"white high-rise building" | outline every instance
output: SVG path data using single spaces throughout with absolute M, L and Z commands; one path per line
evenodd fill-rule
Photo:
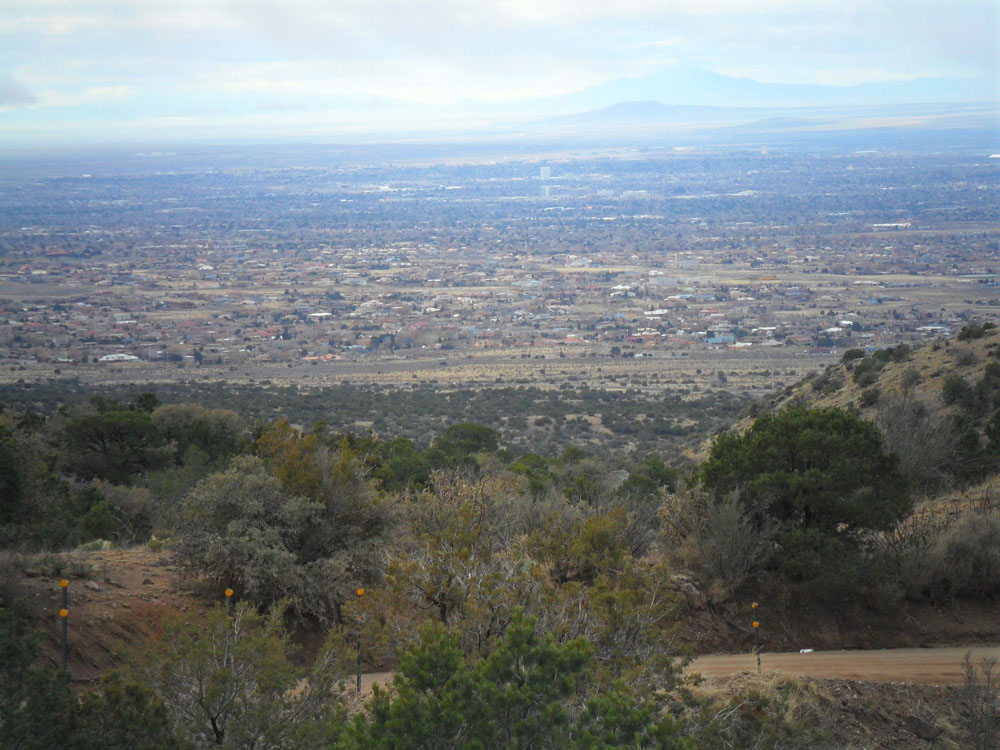
M 540 167 L 540 179 L 546 180 L 551 178 L 551 167 L 547 166 Z

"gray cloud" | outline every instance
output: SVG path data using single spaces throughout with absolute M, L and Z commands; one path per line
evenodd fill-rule
M 27 88 L 8 75 L 0 73 L 0 107 L 12 107 L 25 106 L 36 102 L 36 96 Z

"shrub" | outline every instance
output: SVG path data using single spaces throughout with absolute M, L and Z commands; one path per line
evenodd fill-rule
M 860 404 L 862 408 L 869 408 L 876 405 L 878 403 L 881 394 L 880 389 L 873 387 L 874 388 L 869 388 L 863 391 L 860 397 Z
M 348 725 L 342 748 L 364 748 L 479 747 L 483 748 L 546 747 L 656 747 L 665 749 L 686 747 L 671 719 L 662 717 L 656 707 L 618 683 L 597 692 L 590 677 L 599 659 L 593 644 L 581 636 L 561 643 L 537 630 L 534 620 L 517 611 L 494 651 L 469 664 L 464 657 L 457 638 L 439 625 L 422 628 L 419 641 L 407 651 L 394 678 L 394 691 L 377 692 L 364 710 Z
M 987 332 L 995 328 L 995 324 L 986 322 L 980 325 L 974 324 L 970 324 L 963 327 L 960 331 L 957 337 L 959 341 L 963 341 L 979 339 L 986 335 Z
M 972 663 L 971 655 L 967 653 L 963 663 L 965 678 L 961 691 L 964 716 L 970 750 L 995 750 L 998 746 L 997 740 L 1000 727 L 1000 675 L 996 671 L 997 659 L 984 659 L 979 666 Z
M 210 611 L 204 621 L 194 625 L 169 622 L 163 645 L 149 656 L 148 666 L 139 673 L 143 684 L 154 690 L 168 710 L 172 728 L 190 747 L 261 748 L 316 748 L 333 746 L 337 730 L 345 721 L 335 682 L 346 672 L 333 649 L 323 649 L 309 671 L 296 666 L 287 658 L 291 640 L 281 625 L 280 610 L 267 619 L 242 603 L 229 615 L 220 606 Z
M 268 475 L 260 458 L 238 457 L 225 472 L 217 473 L 199 483 L 184 502 L 182 526 L 178 548 L 189 570 L 207 576 L 221 588 L 229 587 L 264 609 L 283 599 L 290 599 L 295 612 L 327 623 L 338 618 L 340 603 L 357 584 L 371 583 L 376 575 L 374 541 L 386 523 L 379 505 L 352 484 L 351 461 L 321 452 L 312 468 L 317 471 L 319 486 L 315 499 L 291 495 L 277 478 Z
M 501 435 L 498 431 L 476 423 L 463 423 L 449 426 L 445 432 L 435 438 L 427 454 L 429 460 L 435 468 L 475 465 L 474 456 L 479 453 L 495 453 L 499 448 Z
M 902 580 L 907 596 L 914 599 L 928 598 L 934 601 L 947 601 L 954 598 L 968 598 L 989 599 L 1000 596 L 1000 515 L 995 512 L 973 513 L 952 525 L 940 530 L 930 539 L 920 544 L 915 544 L 903 553 L 901 562 Z
M 883 363 L 892 362 L 902 362 L 908 359 L 911 351 L 908 345 L 904 344 L 900 344 L 895 347 L 879 350 L 873 353 L 872 358 Z
M 916 369 L 911 367 L 903 372 L 900 379 L 900 384 L 904 393 L 908 393 L 917 385 L 922 382 L 922 377 Z
M 175 461 L 179 462 L 189 448 L 197 447 L 211 462 L 238 453 L 244 439 L 243 430 L 240 418 L 236 413 L 223 409 L 208 409 L 192 404 L 172 404 L 155 408 L 151 414 L 151 420 L 166 440 L 173 443 Z
M 67 738 L 61 719 L 71 702 L 68 681 L 65 676 L 46 666 L 34 666 L 37 660 L 39 636 L 32 628 L 27 606 L 22 599 L 0 608 L 0 748 L 34 748 L 61 747 Z
M 739 500 L 738 495 L 734 492 L 718 500 L 711 499 L 705 504 L 703 517 L 694 535 L 698 558 L 701 568 L 712 579 L 713 589 L 724 597 L 737 591 L 747 582 L 755 578 L 769 558 L 777 525 L 760 514 L 748 510 Z
M 17 452 L 17 442 L 10 430 L 5 425 L 0 425 L 0 524 L 7 523 L 17 518 L 20 514 L 25 483 L 23 473 L 23 469 L 19 464 Z
M 730 690 L 720 693 L 715 689 L 699 699 L 693 692 L 684 693 L 683 733 L 694 739 L 694 747 L 708 749 L 798 750 L 828 746 L 822 727 L 824 718 L 830 715 L 830 698 L 811 681 L 775 674 L 760 675 L 744 673 L 726 680 Z
M 956 348 L 953 353 L 954 360 L 957 365 L 964 367 L 973 366 L 978 360 L 976 353 L 969 349 L 960 349 Z
M 952 373 L 946 376 L 942 386 L 942 397 L 946 405 L 956 405 L 964 409 L 971 408 L 974 398 L 973 391 L 971 387 L 962 376 L 956 373 Z
M 871 356 L 857 361 L 852 371 L 852 378 L 855 384 L 863 388 L 871 385 L 877 381 L 879 372 L 885 367 L 885 360 L 874 356 Z
M 900 470 L 915 485 L 929 487 L 943 484 L 949 475 L 955 455 L 956 443 L 953 430 L 946 416 L 934 411 L 921 401 L 913 398 L 890 397 L 880 399 L 875 421 L 881 433 L 885 449 L 898 457 Z

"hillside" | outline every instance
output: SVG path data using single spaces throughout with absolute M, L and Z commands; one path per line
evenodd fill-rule
M 80 685 L 92 684 L 107 672 L 140 655 L 161 638 L 164 619 L 179 617 L 196 620 L 212 603 L 208 597 L 182 582 L 179 569 L 171 553 L 164 551 L 155 552 L 145 545 L 105 551 L 78 551 L 64 554 L 4 555 L 0 560 L 3 583 L 0 592 L 0 605 L 7 606 L 17 598 L 27 598 L 32 622 L 42 635 L 40 644 L 41 660 L 54 667 L 61 664 L 61 623 L 58 613 L 62 605 L 61 577 L 68 579 L 69 615 L 69 665 L 73 683 Z
M 804 405 L 813 408 L 856 408 L 864 418 L 875 420 L 879 413 L 879 406 L 888 399 L 905 398 L 922 402 L 935 412 L 953 415 L 959 412 L 959 406 L 944 400 L 944 383 L 950 376 L 959 375 L 972 386 L 981 381 L 989 364 L 1000 362 L 1000 329 L 985 329 L 980 338 L 935 341 L 913 349 L 895 350 L 880 362 L 876 353 L 841 361 L 807 377 L 800 383 L 763 402 L 771 409 L 779 409 L 791 403 Z M 854 358 L 861 350 L 851 350 Z M 878 367 L 871 367 L 871 363 L 879 363 Z
M 1000 404 L 1000 332 L 994 327 L 969 325 L 957 339 L 934 341 L 913 349 L 905 345 L 867 353 L 859 349 L 847 350 L 841 360 L 772 396 L 759 400 L 732 428 L 743 432 L 761 413 L 775 413 L 792 405 L 813 409 L 846 409 L 877 425 L 888 451 L 898 454 L 902 468 L 924 503 L 936 498 L 966 506 L 976 503 L 994 504 L 988 479 L 994 472 L 997 445 L 996 410 Z M 703 444 L 698 458 L 706 456 L 711 443 Z

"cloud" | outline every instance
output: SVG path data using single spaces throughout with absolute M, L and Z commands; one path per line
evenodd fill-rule
M 69 93 L 58 91 L 44 91 L 38 99 L 35 106 L 44 107 L 71 107 L 106 102 L 124 98 L 136 93 L 136 88 L 125 85 L 112 86 L 89 87 L 80 91 Z
M 0 73 L 0 107 L 4 108 L 25 106 L 33 104 L 36 100 L 36 96 L 27 88 L 8 75 Z

